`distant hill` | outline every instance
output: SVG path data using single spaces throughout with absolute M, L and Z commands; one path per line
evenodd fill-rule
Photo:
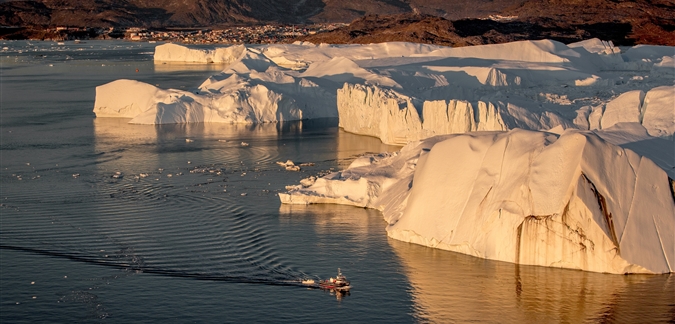
M 626 1 L 602 0 L 529 0 L 505 9 L 490 19 L 461 19 L 451 21 L 443 18 L 421 14 L 369 15 L 355 20 L 347 26 L 329 32 L 298 38 L 298 40 L 316 43 L 359 43 L 363 44 L 392 41 L 403 41 L 455 46 L 501 43 L 519 40 L 553 39 L 567 43 L 596 37 L 605 40 L 611 40 L 617 45 L 651 44 L 675 46 L 675 0 L 648 0 Z
M 151 27 L 185 27 L 263 23 L 279 23 L 292 24 L 338 22 L 349 22 L 357 18 L 371 14 L 397 14 L 409 12 L 416 12 L 454 19 L 485 16 L 515 5 L 521 4 L 524 0 L 458 0 L 454 1 L 434 0 L 425 1 L 421 0 L 30 0 L 12 1 L 0 0 L 0 25 L 9 26 L 61 26 L 84 27 L 121 27 L 128 26 Z
M 583 26 L 600 36 L 604 34 L 610 35 L 621 31 L 613 30 L 613 26 L 618 23 L 627 25 L 629 29 L 626 38 L 636 43 L 648 44 L 675 45 L 675 0 L 634 0 L 630 1 L 618 0 L 527 0 L 518 5 L 510 7 L 501 14 L 518 16 L 519 20 L 536 24 L 550 28 L 565 27 L 570 25 Z
M 33 34 L 48 26 L 91 27 L 214 27 L 245 24 L 297 24 L 339 22 L 353 22 L 349 26 L 324 34 L 303 38 L 308 41 L 334 43 L 366 43 L 388 41 L 409 41 L 457 46 L 508 42 L 513 40 L 550 38 L 567 42 L 596 37 L 623 45 L 644 44 L 675 45 L 675 0 L 424 0 L 13 0 L 0 0 L 0 26 L 30 27 Z M 502 19 L 484 19 L 491 15 L 500 15 Z M 6 28 L 0 34 L 13 32 Z

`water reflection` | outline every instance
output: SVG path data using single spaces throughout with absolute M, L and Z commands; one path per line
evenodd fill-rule
M 381 215 L 379 211 L 348 206 L 323 204 L 311 205 L 295 205 L 281 204 L 279 210 L 279 216 L 281 224 L 291 224 L 295 222 L 305 222 L 313 225 L 316 233 L 320 236 L 329 235 L 344 235 L 346 239 L 361 241 L 366 240 L 369 235 L 373 235 L 372 231 L 375 230 L 379 233 L 382 229 L 378 227 L 386 225 L 382 220 Z
M 301 133 L 303 129 L 303 121 L 280 123 L 250 124 L 199 123 L 149 125 L 129 124 L 130 119 L 122 118 L 97 118 L 93 119 L 95 134 L 98 140 L 111 139 L 122 144 L 133 144 L 141 142 L 158 142 L 195 137 L 208 139 L 225 140 L 234 140 L 244 138 L 267 138 L 276 137 L 282 134 Z M 329 125 L 335 121 L 327 120 L 321 121 Z
M 272 163 L 286 157 L 278 143 L 284 137 L 297 137 L 312 129 L 329 127 L 337 122 L 333 120 L 324 120 L 311 123 L 300 121 L 295 122 L 251 125 L 240 124 L 201 123 L 181 124 L 149 125 L 128 124 L 129 119 L 111 118 L 96 118 L 93 122 L 96 150 L 103 157 L 110 159 L 109 155 L 115 155 L 116 167 L 124 169 L 130 168 L 140 172 L 146 172 L 148 168 L 153 169 L 178 166 L 185 167 L 188 160 L 202 164 L 243 163 Z
M 640 276 L 636 275 L 626 276 L 602 274 L 542 267 L 524 266 L 481 259 L 451 252 L 434 249 L 389 239 L 389 243 L 401 260 L 411 285 L 417 318 L 424 321 L 443 323 L 476 321 L 493 322 L 649 322 L 669 322 L 675 318 L 675 278 L 671 275 Z
M 346 162 L 340 164 L 340 168 L 344 168 L 348 167 L 352 160 L 356 157 L 363 154 L 364 152 L 371 153 L 392 152 L 400 150 L 401 146 L 396 146 L 383 144 L 379 138 L 353 134 L 340 129 L 337 139 L 337 150 L 338 160 Z

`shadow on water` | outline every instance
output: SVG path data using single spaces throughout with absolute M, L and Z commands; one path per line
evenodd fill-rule
M 675 318 L 675 277 L 671 275 L 614 275 L 553 268 L 519 265 L 482 259 L 453 252 L 439 250 L 389 239 L 389 243 L 402 262 L 411 285 L 416 317 L 420 320 L 441 323 L 474 321 L 497 322 L 565 322 L 570 323 L 589 322 L 633 322 L 637 319 L 643 322 L 669 322 Z

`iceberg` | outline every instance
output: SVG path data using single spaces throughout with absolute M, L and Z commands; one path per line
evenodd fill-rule
M 232 63 L 242 56 L 246 49 L 244 45 L 238 45 L 227 47 L 217 48 L 212 50 L 198 49 L 191 49 L 184 46 L 170 43 L 160 45 L 155 48 L 154 61 L 159 62 L 173 62 L 196 63 Z
M 675 259 L 675 199 L 672 181 L 662 169 L 649 159 L 610 143 L 590 131 L 566 130 L 561 135 L 545 132 L 516 129 L 505 132 L 482 132 L 436 136 L 408 144 L 399 152 L 358 158 L 348 169 L 318 179 L 309 187 L 295 189 L 286 194 L 280 194 L 281 201 L 288 204 L 335 203 L 380 209 L 388 223 L 387 230 L 389 236 L 398 240 L 472 255 L 477 257 L 523 264 L 576 269 L 610 273 L 672 273 Z
M 159 88 L 129 80 L 120 80 L 98 87 L 94 111 L 97 117 L 131 117 L 130 123 L 153 124 L 203 122 L 236 123 L 259 123 L 330 117 L 339 117 L 341 127 L 350 132 L 377 137 L 386 143 L 401 145 L 435 135 L 488 130 L 574 128 L 584 130 L 605 129 L 621 123 L 639 123 L 654 136 L 669 138 L 673 133 L 667 87 L 673 88 L 671 73 L 673 47 L 636 46 L 623 53 L 610 42 L 592 39 L 567 45 L 551 40 L 526 41 L 459 48 L 399 42 L 362 45 L 337 45 L 304 43 L 260 45 L 238 45 L 208 49 L 196 49 L 174 44 L 156 46 L 154 60 L 160 67 L 176 63 L 218 63 L 226 65 L 222 71 L 210 77 L 192 91 Z

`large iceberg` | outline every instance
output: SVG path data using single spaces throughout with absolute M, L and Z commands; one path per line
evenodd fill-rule
M 117 81 L 98 87 L 94 111 L 98 117 L 125 117 L 142 124 L 199 122 L 254 123 L 330 117 L 339 117 L 341 126 L 347 131 L 374 136 L 387 143 L 403 145 L 410 141 L 433 135 L 485 130 L 505 130 L 517 128 L 545 130 L 557 127 L 583 129 L 604 129 L 620 123 L 640 123 L 654 136 L 667 137 L 673 134 L 672 109 L 673 95 L 672 67 L 673 48 L 636 46 L 623 53 L 609 42 L 593 39 L 567 45 L 551 40 L 527 41 L 459 48 L 398 42 L 362 45 L 336 45 L 303 43 L 262 45 L 239 45 L 210 49 L 196 49 L 174 44 L 158 45 L 155 50 L 155 62 L 161 66 L 173 63 L 219 63 L 225 65 L 223 71 L 209 78 L 193 91 L 162 89 L 132 81 Z M 366 125 L 366 120 L 379 122 Z
M 515 129 L 507 132 L 481 132 L 433 137 L 407 145 L 399 153 L 368 156 L 358 159 L 347 169 L 319 179 L 312 185 L 280 195 L 281 201 L 288 204 L 337 203 L 380 209 L 388 223 L 387 235 L 399 240 L 468 254 L 479 257 L 523 264 L 568 268 L 611 273 L 671 273 L 675 264 L 675 200 L 671 181 L 666 172 L 649 159 L 607 142 L 593 133 L 568 130 L 559 135 L 553 133 Z

